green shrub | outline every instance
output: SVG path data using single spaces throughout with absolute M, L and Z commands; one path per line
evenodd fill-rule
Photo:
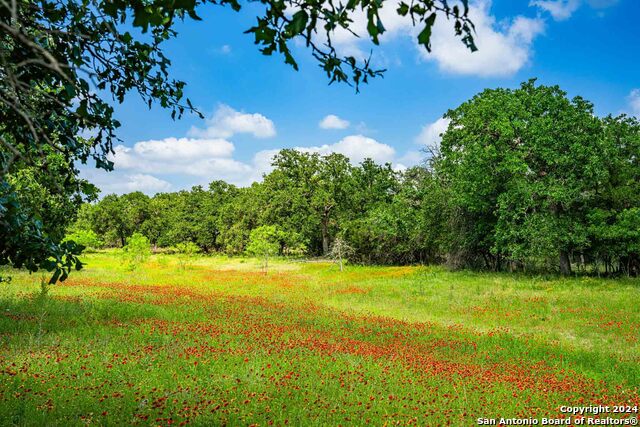
M 128 240 L 127 244 L 122 249 L 125 267 L 129 270 L 134 270 L 139 266 L 144 263 L 151 254 L 150 243 L 146 236 L 136 232 Z
M 190 265 L 193 260 L 194 256 L 200 252 L 200 248 L 194 243 L 189 241 L 176 244 L 176 250 L 178 254 L 178 260 L 180 268 L 184 269 Z

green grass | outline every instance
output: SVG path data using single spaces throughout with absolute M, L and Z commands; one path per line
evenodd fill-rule
M 175 256 L 156 255 L 134 272 L 123 269 L 115 252 L 85 255 L 86 268 L 42 295 L 39 276 L 15 271 L 12 283 L 0 285 L 0 422 L 5 425 L 164 425 L 171 424 L 284 425 L 362 425 L 366 424 L 475 425 L 475 418 L 558 416 L 560 405 L 639 404 L 640 364 L 640 280 L 569 279 L 448 271 L 438 267 L 347 267 L 343 273 L 329 263 L 274 261 L 268 275 L 260 274 L 258 260 L 220 257 L 200 257 L 184 267 Z

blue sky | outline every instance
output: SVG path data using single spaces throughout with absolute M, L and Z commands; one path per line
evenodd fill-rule
M 189 21 L 178 26 L 179 36 L 165 45 L 166 54 L 172 61 L 173 77 L 187 82 L 187 95 L 206 116 L 204 121 L 191 114 L 172 122 L 168 112 L 156 106 L 150 110 L 133 95 L 115 109 L 122 126 L 118 134 L 123 141 L 116 149 L 114 172 L 105 173 L 86 166 L 82 174 L 100 187 L 104 194 L 139 190 L 151 194 L 162 191 L 174 191 L 220 179 L 239 185 L 248 185 L 269 170 L 270 157 L 281 148 L 294 147 L 323 153 L 340 152 L 357 162 L 368 156 L 379 162 L 391 162 L 400 169 L 420 162 L 422 144 L 434 144 L 447 124 L 440 117 L 485 88 L 512 87 L 534 76 L 543 84 L 558 84 L 571 96 L 580 95 L 594 103 L 598 115 L 626 113 L 640 116 L 640 50 L 636 20 L 640 13 L 640 2 L 633 0 L 547 0 L 534 1 L 472 0 L 472 18 L 477 26 L 478 53 L 467 52 L 444 20 L 435 23 L 432 55 L 415 44 L 415 28 L 397 16 L 390 0 L 382 18 L 387 31 L 372 54 L 374 63 L 388 70 L 384 76 L 362 87 L 358 95 L 349 85 L 327 85 L 327 79 L 303 46 L 295 48 L 300 69 L 297 73 L 278 56 L 264 57 L 244 31 L 253 24 L 260 6 L 248 3 L 240 13 L 214 6 L 201 10 L 202 22 Z M 339 33 L 334 38 L 340 52 L 368 56 L 370 44 Z M 364 28 L 358 20 L 355 29 Z

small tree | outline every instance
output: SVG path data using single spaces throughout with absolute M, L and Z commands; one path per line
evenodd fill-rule
M 150 243 L 147 237 L 137 232 L 136 231 L 129 239 L 127 243 L 123 248 L 123 255 L 126 268 L 130 270 L 135 270 L 140 264 L 144 263 L 151 254 Z
M 262 267 L 266 275 L 267 274 L 269 257 L 278 254 L 281 244 L 280 242 L 282 233 L 276 226 L 269 226 L 265 225 L 254 229 L 250 232 L 249 243 L 246 248 L 245 252 L 250 255 L 262 258 L 263 262 Z
M 188 242 L 184 242 L 176 244 L 176 249 L 178 253 L 178 259 L 180 268 L 183 269 L 190 265 L 194 255 L 200 252 L 200 248 L 194 243 L 189 241 Z
M 343 271 L 343 261 L 349 256 L 353 253 L 353 249 L 341 236 L 335 237 L 335 239 L 330 248 L 329 257 L 339 264 L 340 271 Z

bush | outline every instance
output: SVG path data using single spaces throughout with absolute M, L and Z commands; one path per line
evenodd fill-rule
M 143 235 L 136 232 L 129 238 L 127 244 L 122 248 L 125 267 L 130 270 L 134 270 L 144 263 L 151 254 L 150 243 L 148 239 Z
M 200 252 L 200 247 L 193 243 L 189 241 L 189 242 L 178 243 L 176 246 L 176 250 L 178 254 L 178 260 L 180 268 L 183 269 L 190 265 L 194 255 Z

